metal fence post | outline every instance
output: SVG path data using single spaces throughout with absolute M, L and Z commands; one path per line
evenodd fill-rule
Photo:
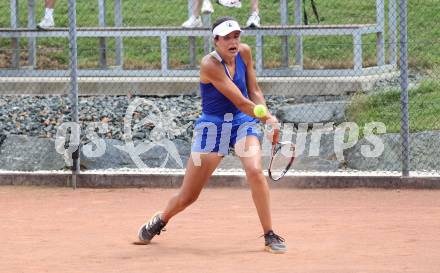
M 69 29 L 69 35 L 70 69 L 70 92 L 72 104 L 72 122 L 77 123 L 77 125 L 79 121 L 78 106 L 78 86 L 77 77 L 78 79 L 77 70 L 77 42 L 76 19 L 76 0 L 68 0 Z M 79 131 L 72 130 L 72 134 L 78 134 L 79 145 L 75 152 L 73 152 L 72 157 L 73 161 L 72 170 L 72 187 L 76 188 L 77 184 L 76 178 L 80 171 L 80 150 L 81 144 Z
M 211 53 L 212 47 L 212 37 L 210 36 L 205 36 L 204 39 L 204 55 L 209 54 L 210 51 Z M 209 14 L 207 14 L 202 16 L 203 26 L 209 29 L 212 23 L 211 20 L 211 15 Z
M 161 70 L 162 76 L 166 76 L 167 75 L 169 71 L 168 70 L 169 55 L 168 54 L 168 38 L 166 35 L 162 35 L 160 38 L 161 44 Z
M 99 41 L 99 62 L 100 68 L 106 68 L 107 64 L 106 55 L 106 38 L 100 36 Z M 99 13 L 98 18 L 100 27 L 104 27 L 106 26 L 105 17 L 105 0 L 98 0 L 98 9 Z
M 385 64 L 385 40 L 384 35 L 385 27 L 384 4 L 384 0 L 376 0 L 376 25 L 380 28 L 380 32 L 377 32 L 377 66 L 381 66 Z
M 281 66 L 284 67 L 288 67 L 289 65 L 289 54 L 288 36 L 283 36 L 282 38 L 281 36 L 282 45 Z M 280 11 L 281 25 L 284 26 L 288 25 L 288 5 L 287 0 L 281 0 L 280 3 Z
M 296 35 L 296 41 L 295 60 L 295 64 L 299 66 L 302 70 L 303 68 L 303 39 L 301 35 Z M 302 23 L 302 0 L 295 0 L 295 24 L 297 25 L 301 25 Z
M 394 66 L 398 65 L 397 64 L 397 13 L 396 0 L 389 0 L 389 19 L 388 23 L 389 35 L 389 46 L 390 64 Z
M 19 68 L 20 58 L 20 51 L 19 38 L 12 38 L 11 41 L 12 52 L 12 56 L 11 60 L 13 69 L 14 68 Z M 11 28 L 18 28 L 19 26 L 19 5 L 18 0 L 11 0 L 10 3 L 11 15 L 10 13 L 11 19 Z
M 29 38 L 28 39 L 28 61 L 29 65 L 32 69 L 35 68 L 36 64 L 36 39 L 35 37 L 31 37 Z M 28 28 L 34 29 L 36 27 L 35 16 L 35 0 L 28 0 L 28 25 L 27 23 Z
M 363 62 L 362 43 L 362 36 L 357 30 L 357 32 L 353 34 L 353 47 L 354 53 L 353 51 L 354 59 L 354 69 L 356 72 L 360 72 L 361 68 L 362 70 Z
M 259 34 L 257 34 L 256 37 L 256 65 L 255 63 L 256 68 L 256 72 L 257 76 L 261 76 L 264 68 L 264 60 L 263 62 L 264 55 L 263 46 L 264 42 L 263 35 Z
M 122 70 L 123 62 L 123 41 L 122 37 L 116 37 L 115 40 L 115 64 L 116 66 L 121 68 Z M 115 26 L 118 27 L 122 27 L 122 23 L 123 19 L 122 18 L 122 5 L 121 0 L 115 0 L 114 8 L 115 22 Z
M 409 113 L 408 80 L 408 47 L 407 24 L 407 0 L 399 0 L 400 26 L 400 71 L 401 101 L 402 120 L 401 127 L 402 149 L 402 176 L 406 177 L 409 176 L 410 153 L 409 130 Z
M 196 65 L 196 37 L 192 36 L 190 37 L 189 38 L 189 55 L 190 65 L 191 67 L 195 67 Z M 194 0 L 188 0 L 188 18 L 193 15 L 192 14 L 193 8 L 195 4 Z

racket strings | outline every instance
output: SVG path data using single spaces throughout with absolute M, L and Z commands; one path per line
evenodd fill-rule
M 277 180 L 281 178 L 286 173 L 290 166 L 294 157 L 294 149 L 293 145 L 286 144 L 284 145 L 279 145 L 276 147 L 274 147 L 273 154 L 269 168 L 269 173 L 271 177 L 273 180 Z

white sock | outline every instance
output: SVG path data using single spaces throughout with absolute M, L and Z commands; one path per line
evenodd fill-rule
M 55 9 L 47 8 L 45 10 L 45 17 L 48 18 L 53 18 L 53 14 L 54 10 Z
M 259 14 L 258 9 L 257 11 L 254 11 L 250 14 L 253 15 L 259 16 Z

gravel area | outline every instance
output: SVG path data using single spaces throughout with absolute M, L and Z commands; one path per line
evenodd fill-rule
M 11 134 L 34 136 L 49 138 L 54 138 L 61 123 L 71 121 L 71 100 L 66 96 L 0 96 L 0 145 L 3 140 L 2 135 Z M 155 110 L 145 104 L 136 108 L 132 115 L 132 140 L 149 139 L 151 130 L 160 122 L 167 130 L 167 137 L 172 140 L 176 138 L 188 141 L 192 139 L 192 130 L 194 122 L 201 113 L 201 98 L 197 96 L 172 96 L 168 97 L 142 96 L 148 103 L 154 106 Z M 128 106 L 138 97 L 118 96 L 91 96 L 79 98 L 79 117 L 81 125 L 81 131 L 83 142 L 88 141 L 84 137 L 87 126 L 93 125 L 94 122 L 100 122 L 107 125 L 105 133 L 99 132 L 97 127 L 95 130 L 101 138 L 124 140 L 124 122 Z M 281 107 L 291 104 L 349 100 L 348 94 L 341 96 L 304 96 L 296 98 L 288 98 L 281 96 L 266 96 L 267 104 L 270 110 L 274 113 Z M 371 93 L 400 89 L 399 77 L 377 82 Z M 417 73 L 410 73 L 409 78 L 409 88 L 415 87 L 423 80 L 424 76 Z M 145 122 L 140 126 L 135 126 L 148 116 L 152 122 Z
M 58 128 L 63 122 L 71 121 L 71 100 L 66 96 L 0 96 L 0 135 L 11 134 L 34 136 L 49 138 L 54 138 Z M 172 97 L 140 97 L 148 101 L 147 105 L 142 105 L 136 108 L 132 115 L 132 139 L 138 140 L 150 137 L 150 132 L 158 123 L 162 123 L 169 133 L 169 139 L 179 138 L 185 140 L 190 140 L 192 136 L 192 130 L 194 122 L 201 113 L 201 99 L 197 96 L 176 96 Z M 93 96 L 93 97 L 79 97 L 79 115 L 82 136 L 84 140 L 85 128 L 95 122 L 101 122 L 108 125 L 107 132 L 98 134 L 103 138 L 123 140 L 124 136 L 124 122 L 128 106 L 137 98 L 124 96 Z M 271 96 L 267 98 L 269 108 L 279 107 L 294 102 L 294 99 L 286 99 L 282 97 Z M 153 120 L 139 127 L 135 126 L 148 116 Z

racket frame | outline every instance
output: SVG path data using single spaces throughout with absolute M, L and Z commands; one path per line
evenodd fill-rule
M 295 146 L 292 142 L 288 141 L 283 141 L 272 145 L 272 153 L 271 158 L 268 169 L 268 174 L 271 179 L 272 180 L 276 182 L 277 181 L 281 179 L 288 171 L 293 163 L 293 162 L 295 158 L 294 154 L 295 152 Z M 280 176 L 278 178 L 274 178 L 272 175 L 271 169 L 274 157 L 276 153 L 281 150 L 284 145 L 291 145 L 289 146 L 293 147 L 293 154 L 290 158 L 288 163 L 285 168 L 282 172 Z

